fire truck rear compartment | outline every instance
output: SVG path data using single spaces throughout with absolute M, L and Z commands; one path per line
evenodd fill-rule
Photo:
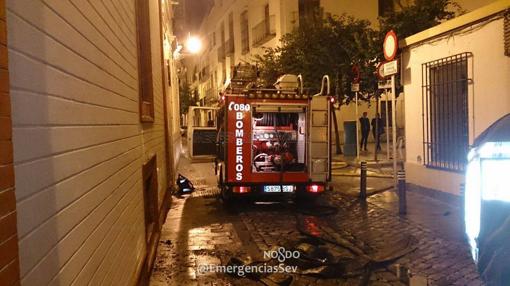
M 252 118 L 253 133 L 252 138 L 252 173 L 258 173 L 287 172 L 302 172 L 306 171 L 305 162 L 306 120 L 306 114 L 303 109 L 303 112 L 258 112 L 254 111 Z

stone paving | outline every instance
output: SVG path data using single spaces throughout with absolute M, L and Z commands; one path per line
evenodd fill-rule
M 181 171 L 197 185 L 197 192 L 190 197 L 174 199 L 162 233 L 154 270 L 150 285 L 278 285 L 246 278 L 237 278 L 220 273 L 200 273 L 199 265 L 227 265 L 232 257 L 238 257 L 251 261 L 262 261 L 263 251 L 308 238 L 301 231 L 303 226 L 319 235 L 325 235 L 348 240 L 366 250 L 369 255 L 377 255 L 386 251 L 390 246 L 401 244 L 404 238 L 412 238 L 412 252 L 386 265 L 372 269 L 367 281 L 362 281 L 362 277 L 338 278 L 324 279 L 313 275 L 293 274 L 292 285 L 404 285 L 396 276 L 396 264 L 407 267 L 416 278 L 426 277 L 431 285 L 482 285 L 465 243 L 454 236 L 448 237 L 435 229 L 405 216 L 400 216 L 390 207 L 381 202 L 385 199 L 384 193 L 370 198 L 367 203 L 360 203 L 357 199 L 343 195 L 340 187 L 322 197 L 318 204 L 336 207 L 337 212 L 330 215 L 312 215 L 302 212 L 292 203 L 244 205 L 232 211 L 228 212 L 223 209 L 220 201 L 214 197 L 215 190 L 211 180 L 201 178 L 211 166 L 199 164 L 184 164 Z M 330 252 L 346 256 L 344 249 L 329 245 Z
M 240 215 L 252 235 L 252 238 L 261 250 L 269 249 L 274 245 L 284 244 L 288 237 L 297 237 L 296 224 L 298 220 L 309 220 L 305 223 L 326 224 L 336 230 L 347 231 L 368 245 L 376 251 L 382 251 L 394 241 L 398 241 L 403 234 L 410 234 L 417 239 L 416 251 L 396 261 L 393 265 L 374 274 L 373 281 L 383 285 L 400 285 L 391 269 L 394 269 L 396 263 L 407 266 L 413 274 L 428 277 L 430 285 L 482 285 L 468 251 L 467 247 L 464 243 L 442 239 L 429 230 L 406 219 L 393 214 L 386 210 L 373 206 L 369 203 L 365 208 L 355 201 L 333 193 L 328 199 L 330 203 L 339 206 L 348 206 L 343 208 L 335 215 L 328 217 L 311 217 L 296 215 L 279 211 L 259 212 L 247 212 Z M 345 281 L 339 280 L 335 282 L 356 283 L 356 281 Z M 269 226 L 268 221 L 272 222 Z

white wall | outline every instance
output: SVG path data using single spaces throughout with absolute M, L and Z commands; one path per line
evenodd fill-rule
M 157 5 L 158 0 L 151 0 L 151 28 L 155 101 L 155 124 L 141 126 L 139 122 L 139 107 L 135 8 L 133 0 L 87 1 L 31 0 L 7 0 L 10 78 L 12 101 L 13 127 L 21 277 L 21 285 L 84 285 L 90 283 L 94 285 L 111 282 L 118 285 L 130 285 L 145 252 L 145 236 L 141 166 L 153 153 L 158 155 L 160 200 L 167 185 L 165 173 L 164 134 L 162 107 L 160 41 Z
M 510 112 L 510 57 L 504 56 L 503 31 L 503 20 L 500 19 L 463 34 L 456 34 L 438 41 L 431 41 L 406 49 L 403 62 L 405 73 L 405 103 L 406 143 L 407 161 L 406 165 L 408 182 L 450 193 L 457 194 L 463 176 L 455 173 L 428 169 L 418 160 L 418 156 L 423 157 L 422 110 L 422 92 L 421 88 L 422 64 L 434 60 L 465 52 L 473 52 L 473 58 L 469 60 L 468 73 L 472 81 L 469 85 L 469 143 L 471 144 L 476 137 L 495 121 L 504 115 Z

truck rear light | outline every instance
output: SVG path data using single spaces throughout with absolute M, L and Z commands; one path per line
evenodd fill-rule
M 319 193 L 324 191 L 324 186 L 322 185 L 312 184 L 314 185 L 308 185 L 307 187 L 307 191 L 311 193 Z
M 235 186 L 233 187 L 233 191 L 234 193 L 238 193 L 242 194 L 251 192 L 251 188 L 246 186 Z

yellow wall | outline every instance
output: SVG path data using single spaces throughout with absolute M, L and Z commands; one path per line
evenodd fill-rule
M 142 177 L 142 166 L 153 153 L 158 155 L 159 205 L 167 188 L 163 106 L 158 0 L 150 0 L 155 113 L 155 124 L 140 124 L 135 0 L 84 1 L 80 0 L 60 1 L 7 0 L 10 80 L 12 100 L 14 156 L 19 237 L 21 285 L 77 285 L 111 283 L 118 285 L 130 285 L 145 254 L 145 236 Z

